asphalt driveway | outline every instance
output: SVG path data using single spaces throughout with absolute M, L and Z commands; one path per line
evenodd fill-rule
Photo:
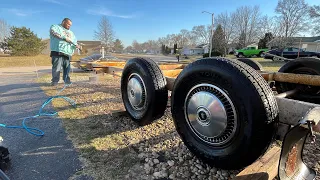
M 67 135 L 61 123 L 61 120 L 56 117 L 40 117 L 27 122 L 27 126 L 38 128 L 44 131 L 45 135 L 41 137 L 34 136 L 21 129 L 14 129 L 0 128 L 0 136 L 4 139 L 3 144 L 8 147 L 11 154 L 11 168 L 6 173 L 10 179 L 28 179 L 37 180 L 52 179 L 63 180 L 68 179 L 74 175 L 79 170 L 81 170 L 82 166 L 78 158 L 78 154 L 73 147 L 71 141 L 67 139 Z M 36 82 L 35 84 L 36 73 L 32 72 L 33 70 L 13 72 L 6 72 L 8 70 L 0 69 L 1 74 L 0 89 L 0 123 L 11 125 L 21 125 L 24 117 L 36 115 L 44 101 L 48 98 L 40 88 Z M 53 110 L 50 103 L 45 110 Z M 93 178 L 79 177 L 76 179 L 91 179 Z

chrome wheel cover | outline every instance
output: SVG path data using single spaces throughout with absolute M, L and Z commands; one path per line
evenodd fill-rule
M 134 73 L 130 75 L 128 79 L 127 91 L 128 97 L 130 104 L 134 110 L 140 110 L 144 108 L 146 104 L 146 97 L 147 95 L 145 85 L 140 75 Z
M 237 116 L 235 108 L 231 100 L 228 96 L 223 90 L 216 86 L 209 84 L 200 84 L 193 87 L 188 93 L 186 97 L 184 105 L 184 109 L 185 117 L 187 121 L 189 126 L 196 135 L 203 141 L 212 145 L 221 145 L 225 144 L 231 140 L 235 133 L 237 126 Z

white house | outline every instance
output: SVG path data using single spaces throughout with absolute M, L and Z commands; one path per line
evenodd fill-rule
M 206 44 L 200 44 L 194 47 L 187 46 L 183 48 L 182 47 L 181 54 L 190 55 L 201 55 L 205 53 L 209 53 L 209 48 L 210 48 L 209 44 L 205 43 Z
M 246 47 L 256 47 L 254 48 L 258 49 L 258 43 L 253 43 L 251 44 L 250 44 Z
M 210 45 L 208 44 L 203 45 L 202 47 L 204 50 L 204 54 L 207 53 L 209 53 Z
M 195 48 L 197 47 L 193 48 L 185 47 L 184 49 L 183 47 L 181 54 L 190 55 L 200 55 L 204 54 L 204 49 L 202 48 Z
M 290 41 L 290 46 L 293 47 L 297 48 L 301 48 L 307 51 L 320 52 L 320 36 L 317 36 L 313 37 L 293 37 L 288 39 L 289 43 Z M 278 46 L 277 45 L 281 39 L 277 38 L 274 39 L 267 43 L 267 46 L 270 48 L 276 46 Z

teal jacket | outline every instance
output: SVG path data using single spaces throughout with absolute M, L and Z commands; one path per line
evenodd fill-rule
M 59 25 L 52 25 L 50 28 L 50 50 L 53 51 L 60 52 L 69 56 L 72 56 L 76 48 L 77 40 L 75 36 L 71 30 L 65 29 L 62 25 L 58 24 Z M 65 41 L 66 37 L 70 37 L 68 38 L 71 39 L 72 43 L 67 42 Z

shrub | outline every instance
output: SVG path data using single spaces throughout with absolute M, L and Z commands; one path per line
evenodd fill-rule
M 211 57 L 222 56 L 222 53 L 216 51 L 212 51 L 214 52 L 211 52 Z M 208 57 L 209 57 L 209 53 L 205 53 L 204 55 L 203 53 L 203 58 Z

